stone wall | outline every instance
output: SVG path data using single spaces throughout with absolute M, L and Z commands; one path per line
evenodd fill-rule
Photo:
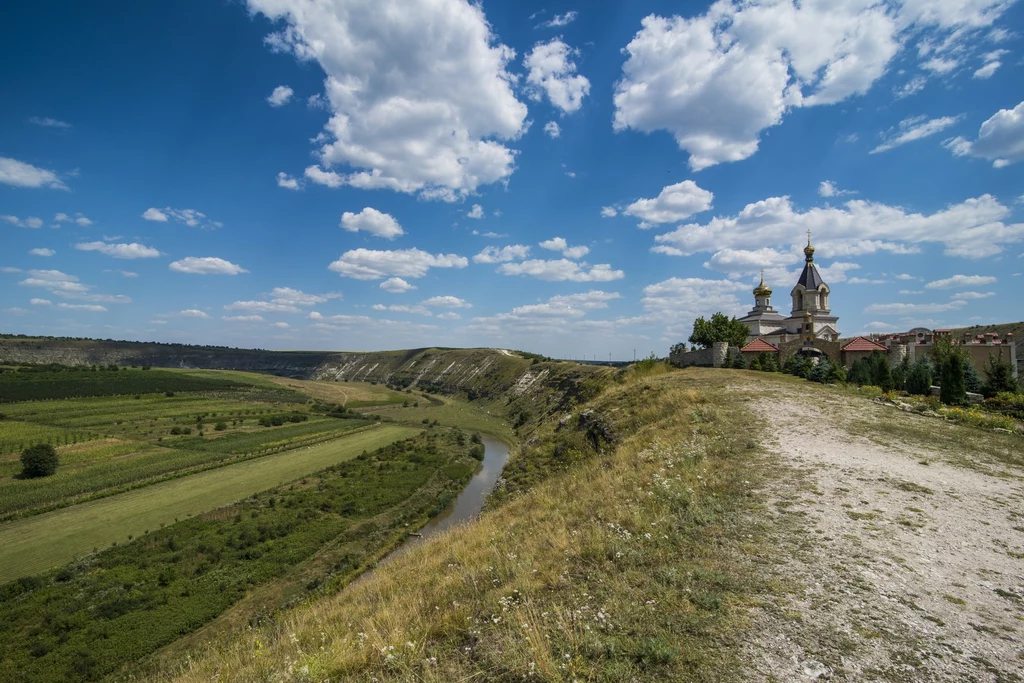
M 669 358 L 669 362 L 677 367 L 688 367 L 692 366 L 707 367 L 723 367 L 729 355 L 729 344 L 724 342 L 715 342 L 712 348 L 681 352 L 671 352 Z

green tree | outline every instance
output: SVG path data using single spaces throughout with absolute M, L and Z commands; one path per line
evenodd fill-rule
M 997 358 L 990 354 L 988 363 L 984 368 L 986 378 L 981 391 L 987 399 L 1003 392 L 1017 393 L 1021 391 L 1020 383 L 1014 378 L 1012 364 L 1002 359 L 1002 348 Z
M 758 354 L 759 365 L 759 369 L 766 372 L 778 372 L 779 370 L 778 362 L 774 353 L 762 352 Z
M 746 364 L 745 359 L 742 353 L 738 352 L 734 355 L 731 365 L 732 368 L 737 369 L 746 369 Z
M 964 405 L 967 401 L 964 374 L 964 359 L 961 354 L 955 352 L 946 355 L 945 361 L 941 367 L 941 387 L 940 400 L 947 405 Z
M 921 357 L 912 364 L 906 378 L 905 387 L 906 391 L 913 395 L 926 395 L 930 394 L 933 378 L 933 371 L 932 366 L 926 357 Z
M 870 358 L 863 357 L 856 360 L 851 367 L 848 377 L 848 382 L 861 386 L 871 384 L 871 371 L 872 363 Z
M 720 312 L 711 315 L 711 320 L 706 320 L 702 317 L 697 318 L 693 325 L 693 331 L 688 341 L 703 348 L 711 348 L 715 342 L 727 342 L 732 346 L 741 347 L 745 344 L 749 334 L 749 329 L 735 318 L 731 318 Z
M 21 453 L 22 476 L 26 478 L 34 478 L 50 476 L 55 473 L 58 465 L 58 456 L 54 447 L 49 444 L 38 444 L 27 448 Z
M 873 351 L 869 360 L 870 360 L 870 370 L 871 384 L 880 388 L 885 392 L 893 391 L 894 385 L 890 367 L 886 354 L 880 351 Z
M 963 368 L 966 391 L 973 393 L 982 393 L 984 383 L 980 375 L 970 359 L 965 356 L 963 358 Z
M 901 362 L 891 370 L 893 380 L 894 388 L 898 390 L 904 390 L 906 387 L 906 380 L 911 368 L 910 360 L 908 356 L 904 356 Z

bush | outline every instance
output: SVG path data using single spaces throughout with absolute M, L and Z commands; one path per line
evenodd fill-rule
M 217 422 L 214 428 L 216 432 L 217 431 L 223 431 L 227 429 L 227 424 L 224 422 Z
M 913 395 L 929 395 L 933 380 L 933 370 L 931 364 L 926 358 L 922 357 L 911 365 L 905 381 L 905 388 L 907 392 Z
M 775 372 L 779 371 L 779 368 L 775 354 L 764 352 L 758 353 L 759 369 L 766 372 Z
M 21 454 L 22 476 L 28 478 L 36 478 L 50 476 L 56 472 L 58 464 L 58 456 L 54 447 L 49 444 L 38 444 L 25 449 Z
M 760 356 L 754 356 L 751 360 L 750 364 L 749 369 L 754 370 L 761 370 L 761 361 Z
M 964 357 L 963 367 L 965 387 L 967 392 L 976 393 L 982 393 L 983 387 L 983 381 L 970 359 Z
M 859 358 L 853 364 L 848 375 L 848 382 L 861 386 L 872 384 L 871 372 L 872 363 L 869 358 Z
M 743 353 L 737 352 L 734 356 L 732 360 L 731 367 L 735 369 L 746 369 L 746 364 L 745 359 Z
M 986 398 L 994 397 L 1003 392 L 1014 393 L 1020 392 L 1020 385 L 1013 375 L 1013 366 L 1002 359 L 1002 349 L 997 358 L 990 354 L 988 363 L 984 369 L 987 378 L 981 389 Z
M 870 361 L 870 368 L 871 384 L 880 388 L 885 393 L 892 391 L 894 388 L 894 384 L 888 359 L 886 354 L 880 351 L 873 351 L 869 359 Z
M 946 358 L 941 368 L 941 388 L 940 399 L 944 404 L 956 406 L 967 404 L 964 368 L 965 361 L 959 353 L 949 353 Z
M 906 381 L 911 369 L 911 364 L 908 356 L 904 356 L 901 362 L 891 370 L 895 390 L 906 390 Z

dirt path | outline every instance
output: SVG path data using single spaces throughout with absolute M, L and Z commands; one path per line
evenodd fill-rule
M 769 528 L 784 560 L 771 571 L 781 588 L 754 610 L 753 637 L 743 646 L 750 680 L 771 681 L 825 680 L 873 681 L 1019 681 L 1024 679 L 1024 474 L 1015 468 L 967 468 L 954 463 L 972 455 L 925 448 L 918 444 L 882 445 L 850 431 L 850 412 L 865 420 L 927 420 L 849 396 L 819 400 L 817 395 L 800 397 L 793 385 L 755 406 L 770 435 L 769 449 L 785 474 L 769 493 Z

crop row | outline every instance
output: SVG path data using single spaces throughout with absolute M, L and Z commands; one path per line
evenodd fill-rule
M 0 373 L 0 402 L 13 402 L 70 398 L 77 397 L 201 391 L 230 390 L 245 386 L 232 381 L 214 378 L 194 377 L 170 372 L 133 370 L 129 369 L 117 372 L 90 372 L 76 373 L 56 372 Z
M 348 431 L 370 423 L 364 420 L 346 419 L 342 420 L 329 418 L 323 420 L 308 422 L 291 426 L 276 428 L 268 428 L 258 431 L 236 432 L 218 438 L 188 437 L 174 441 L 164 442 L 170 446 L 192 450 L 215 451 L 225 453 L 244 453 L 284 445 L 305 437 L 324 433 Z

